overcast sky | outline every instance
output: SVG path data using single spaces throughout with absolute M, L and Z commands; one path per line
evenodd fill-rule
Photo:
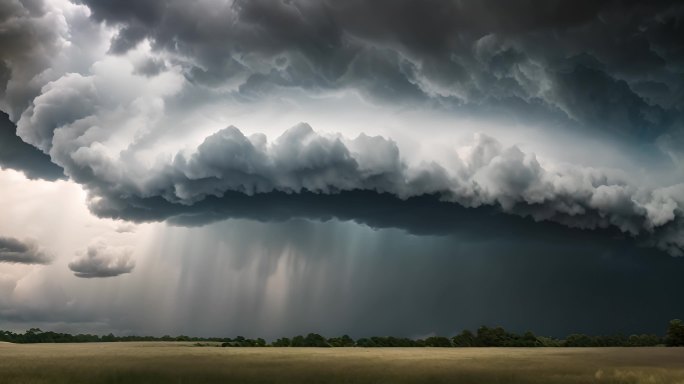
M 663 332 L 668 320 L 684 316 L 684 54 L 684 6 L 675 1 L 604 1 L 270 0 L 198 1 L 11 0 L 0 3 L 0 312 L 0 329 L 22 330 L 33 326 L 60 331 L 128 334 L 277 337 L 305 333 L 408 336 L 447 335 L 486 324 L 556 336 L 572 333 Z

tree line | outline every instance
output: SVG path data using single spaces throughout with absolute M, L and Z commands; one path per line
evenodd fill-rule
M 158 341 L 218 342 L 223 347 L 362 347 L 366 348 L 383 347 L 635 347 L 664 345 L 669 346 L 684 346 L 684 324 L 682 320 L 675 319 L 670 322 L 665 337 L 652 334 L 616 335 L 593 336 L 584 334 L 572 334 L 563 339 L 535 335 L 531 331 L 520 334 L 507 331 L 501 327 L 482 326 L 474 332 L 466 330 L 452 337 L 433 336 L 422 339 L 415 339 L 400 337 L 367 337 L 354 340 L 349 335 L 327 338 L 315 333 L 310 333 L 306 336 L 300 335 L 291 338 L 283 337 L 268 344 L 264 338 L 251 339 L 240 336 L 233 338 L 174 336 L 165 335 L 161 337 L 145 336 L 127 336 L 80 334 L 74 335 L 41 330 L 37 328 L 32 328 L 23 333 L 0 330 L 0 341 L 16 343 L 74 343 L 97 342 Z

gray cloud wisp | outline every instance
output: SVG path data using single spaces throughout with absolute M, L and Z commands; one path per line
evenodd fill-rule
M 43 251 L 35 242 L 30 240 L 22 241 L 18 239 L 10 237 L 4 237 L 0 236 L 0 262 L 20 264 L 48 264 L 52 261 L 52 257 Z

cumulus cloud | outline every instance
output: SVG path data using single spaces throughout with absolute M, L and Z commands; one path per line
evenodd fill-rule
M 10 237 L 4 237 L 0 236 L 0 262 L 20 264 L 49 264 L 53 259 L 39 247 L 35 241 L 29 240 L 22 241 L 18 239 Z
M 132 250 L 125 247 L 118 247 L 108 246 L 102 242 L 98 242 L 89 246 L 86 251 L 81 252 L 68 266 L 74 273 L 75 277 L 88 278 L 100 278 L 113 277 L 132 272 L 135 266 L 135 262 L 131 258 Z
M 116 226 L 114 230 L 118 233 L 133 233 L 136 231 L 136 227 L 134 224 L 130 223 L 121 223 Z
M 681 42 L 665 33 L 681 30 L 682 6 L 661 1 L 646 5 L 585 2 L 579 5 L 560 1 L 532 8 L 497 2 L 441 2 L 406 0 L 391 2 L 236 1 L 189 4 L 182 1 L 152 1 L 134 6 L 95 0 L 85 0 L 61 13 L 60 26 L 43 42 L 61 41 L 37 52 L 63 51 L 92 44 L 92 56 L 71 60 L 61 57 L 44 76 L 24 78 L 15 63 L 7 76 L 28 95 L 24 104 L 3 96 L 20 138 L 49 155 L 68 177 L 88 189 L 90 210 L 101 216 L 131 220 L 211 221 L 221 217 L 279 218 L 294 217 L 340 217 L 401 228 L 407 225 L 373 218 L 357 209 L 355 215 L 340 212 L 334 205 L 361 192 L 389 198 L 394 203 L 431 195 L 437 202 L 473 207 L 493 207 L 509 213 L 586 229 L 611 228 L 642 238 L 673 254 L 681 254 L 684 247 L 681 228 L 684 185 L 647 186 L 617 171 L 545 161 L 517 146 L 506 146 L 488 135 L 477 135 L 469 146 L 454 149 L 448 163 L 426 158 L 421 163 L 409 162 L 392 139 L 365 135 L 352 138 L 333 133 L 319 133 L 303 122 L 271 140 L 264 134 L 247 135 L 232 125 L 208 136 L 197 146 L 150 154 L 136 145 L 155 130 L 178 129 L 167 116 L 169 102 L 183 109 L 196 92 L 208 98 L 227 93 L 250 102 L 278 88 L 303 89 L 314 94 L 350 89 L 381 99 L 418 104 L 433 103 L 457 110 L 483 113 L 511 111 L 516 118 L 540 117 L 544 122 L 603 132 L 616 140 L 644 141 L 667 152 L 675 162 L 680 158 L 666 139 L 681 136 Z M 34 16 L 23 3 L 13 3 L 8 20 L 25 18 L 31 26 L 59 9 L 46 6 Z M 12 64 L 26 55 L 44 71 L 51 56 L 32 57 L 36 43 L 14 49 L 5 61 Z M 107 42 L 105 50 L 91 40 L 75 41 L 84 31 Z M 74 37 L 64 33 L 64 24 L 80 26 Z M 273 208 L 269 213 L 257 208 L 255 201 Z M 307 209 L 306 202 L 317 201 L 315 209 Z

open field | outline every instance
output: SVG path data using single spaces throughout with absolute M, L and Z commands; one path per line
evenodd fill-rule
M 671 383 L 684 384 L 684 348 L 539 348 L 535 349 L 513 348 L 382 348 L 374 349 L 352 348 L 235 348 L 197 347 L 190 343 L 149 343 L 36 344 L 20 345 L 0 343 L 0 384 L 63 383 L 650 383 Z

